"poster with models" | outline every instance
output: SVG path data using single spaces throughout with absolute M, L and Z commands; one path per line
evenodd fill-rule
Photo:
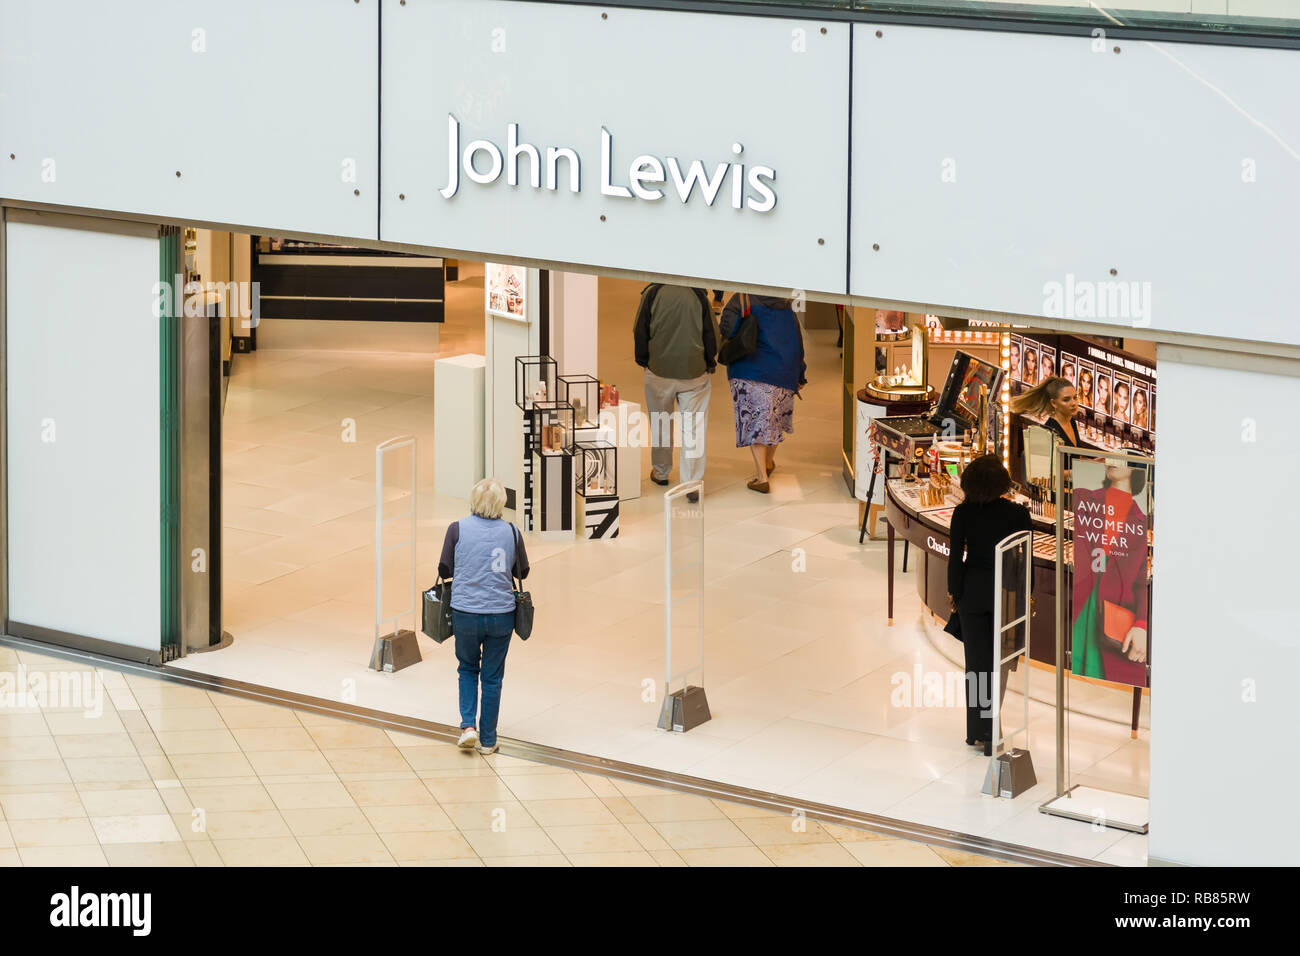
M 1148 686 L 1147 673 L 1150 648 L 1148 625 L 1149 594 L 1148 553 L 1151 506 L 1149 464 L 1120 461 L 1078 459 L 1073 463 L 1074 557 L 1071 621 L 1072 671 L 1077 675 L 1141 687 Z
M 1094 395 L 1093 408 L 1102 415 L 1109 415 L 1111 411 L 1111 375 L 1108 369 L 1098 366 L 1094 384 Z
M 1010 336 L 1009 376 L 1013 382 L 1022 382 L 1021 365 L 1021 358 L 1023 346 L 1023 339 L 1018 335 L 1014 334 Z
M 1132 414 L 1131 423 L 1134 428 L 1146 432 L 1149 428 L 1149 401 L 1147 387 L 1135 379 L 1133 386 L 1131 401 Z
M 1029 388 L 1039 383 L 1039 352 L 1037 347 L 1026 341 L 1023 350 L 1022 380 Z
M 1092 363 L 1081 359 L 1078 363 L 1078 378 L 1077 395 L 1079 404 L 1084 407 L 1093 408 L 1093 399 L 1095 371 Z
M 1040 351 L 1039 368 L 1039 381 L 1043 381 L 1056 374 L 1056 366 L 1055 361 L 1056 351 L 1054 348 L 1043 346 Z
M 1060 369 L 1059 374 L 1063 377 L 1073 386 L 1077 386 L 1077 360 L 1075 356 L 1063 352 L 1060 357 Z
M 1130 407 L 1132 386 L 1130 377 L 1116 374 L 1113 378 L 1112 389 L 1112 416 L 1118 423 L 1129 423 L 1131 414 Z
M 526 298 L 527 271 L 525 267 L 490 263 L 485 263 L 486 310 L 492 314 L 520 321 L 527 321 Z

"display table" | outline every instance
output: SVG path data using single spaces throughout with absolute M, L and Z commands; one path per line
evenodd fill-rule
M 473 486 L 485 476 L 485 356 L 478 354 L 464 354 L 435 361 L 434 396 L 435 441 L 434 478 L 438 493 L 468 499 Z

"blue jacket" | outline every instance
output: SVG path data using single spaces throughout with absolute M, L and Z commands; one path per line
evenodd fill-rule
M 795 391 L 806 382 L 806 368 L 801 330 L 789 300 L 765 296 L 748 296 L 752 320 L 757 321 L 757 348 L 753 354 L 728 366 L 728 378 L 761 382 Z M 732 335 L 741 317 L 740 295 L 733 295 L 723 310 L 720 325 L 724 338 Z
M 445 537 L 438 573 L 444 578 L 452 578 L 451 599 L 452 609 L 459 612 L 489 614 L 513 612 L 515 607 L 512 573 L 521 580 L 527 576 L 529 569 L 527 555 L 513 525 L 503 519 L 488 519 L 472 514 L 449 526 Z

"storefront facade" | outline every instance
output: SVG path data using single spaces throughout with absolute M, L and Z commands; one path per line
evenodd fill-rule
M 5 99 L 0 107 L 6 480 L 4 615 L 10 633 L 158 663 L 181 652 L 186 573 L 216 558 L 184 531 L 185 469 L 168 399 L 181 345 L 167 334 L 168 315 L 134 318 L 166 269 L 171 223 L 195 223 L 398 250 L 690 281 L 840 302 L 1007 321 L 1082 334 L 1136 335 L 1159 345 L 1162 561 L 1155 610 L 1166 638 L 1153 713 L 1151 858 L 1172 862 L 1280 862 L 1300 851 L 1272 833 L 1295 772 L 1266 748 L 1269 730 L 1293 723 L 1292 703 L 1267 680 L 1297 665 L 1269 556 L 1296 514 L 1223 537 L 1201 529 L 1217 462 L 1286 478 L 1297 464 L 1278 417 L 1297 395 L 1300 332 L 1287 317 L 1297 294 L 1291 228 L 1300 199 L 1293 167 L 1300 125 L 1290 98 L 1300 74 L 1294 50 L 1110 37 L 1099 51 L 1089 30 L 1034 34 L 810 14 L 808 18 L 482 0 L 207 5 L 201 25 L 165 4 L 131 24 L 87 3 L 74 16 L 12 2 L 1 6 Z M 250 61 L 275 62 L 281 75 L 314 78 L 294 88 L 292 119 L 269 107 Z M 1220 843 L 1206 843 L 1192 807 L 1205 801 L 1240 810 Z M 1205 764 L 1229 746 L 1246 758 L 1247 785 L 1206 775 Z M 184 108 L 186 96 L 120 64 L 146 60 L 184 80 L 201 109 Z M 139 461 L 139 472 L 107 490 L 95 465 L 107 455 Z M 1226 635 L 1237 635 L 1242 671 L 1227 676 L 1218 658 Z M 700 71 L 664 73 L 662 47 Z M 69 609 L 69 595 L 84 591 L 94 619 Z M 1205 608 L 1206 580 L 1217 580 L 1224 600 Z M 29 515 L 60 515 L 60 524 L 24 521 Z M 67 447 L 75 457 L 29 463 Z

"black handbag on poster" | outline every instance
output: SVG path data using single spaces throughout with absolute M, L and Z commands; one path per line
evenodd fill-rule
M 757 349 L 757 319 L 751 312 L 748 295 L 741 292 L 741 315 L 731 335 L 724 340 L 719 348 L 717 359 L 722 365 L 729 365 L 753 355 Z
M 514 587 L 515 608 L 514 613 L 514 632 L 523 640 L 527 640 L 531 634 L 533 628 L 534 610 L 531 594 L 522 588 L 522 581 L 512 575 L 512 580 Z M 516 540 L 516 564 L 520 539 L 518 529 L 512 525 Z
M 422 598 L 422 631 L 437 643 L 441 644 L 453 635 L 452 614 L 450 603 L 452 581 L 443 581 L 440 576 L 434 586 L 424 592 Z

